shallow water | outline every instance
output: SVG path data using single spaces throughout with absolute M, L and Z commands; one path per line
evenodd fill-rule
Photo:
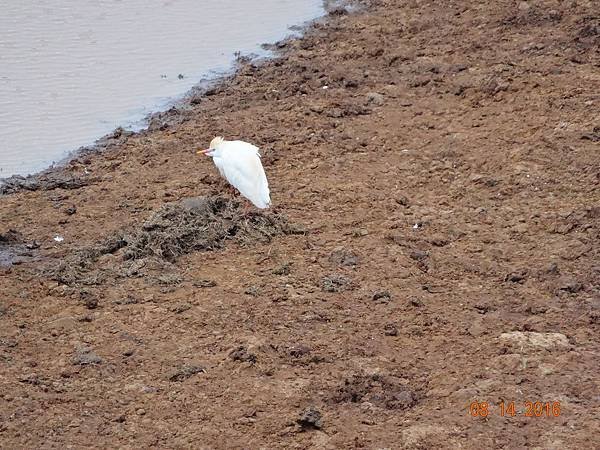
M 135 124 L 151 112 L 165 108 L 172 99 L 183 94 L 206 76 L 230 69 L 235 52 L 260 53 L 260 44 L 275 41 L 291 33 L 288 27 L 301 24 L 322 14 L 322 0 L 24 0 L 4 3 L 0 15 L 0 177 L 36 172 L 63 158 L 71 151 L 88 144 L 119 126 Z

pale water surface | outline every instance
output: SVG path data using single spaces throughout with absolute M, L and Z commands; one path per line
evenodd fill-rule
M 0 14 L 0 177 L 36 172 L 63 158 L 78 147 L 89 144 L 119 126 L 133 125 L 150 113 L 165 107 L 175 97 L 180 96 L 206 76 L 231 68 L 234 52 L 258 53 L 262 43 L 275 41 L 289 34 L 289 27 L 313 19 L 322 13 L 322 0 L 13 0 L 2 2 Z

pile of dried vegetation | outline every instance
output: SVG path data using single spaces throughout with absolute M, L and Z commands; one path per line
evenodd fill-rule
M 290 226 L 286 218 L 278 214 L 257 212 L 248 214 L 241 213 L 239 202 L 216 196 L 187 198 L 179 202 L 165 204 L 140 225 L 126 228 L 115 233 L 96 245 L 79 250 L 73 255 L 45 270 L 45 274 L 55 280 L 65 284 L 100 284 L 104 275 L 96 270 L 96 263 L 102 256 L 110 254 L 118 256 L 123 265 L 129 267 L 132 261 L 148 258 L 158 259 L 167 263 L 174 263 L 179 256 L 197 251 L 208 251 L 222 248 L 229 239 L 245 245 L 257 242 L 268 242 L 275 236 L 285 234 L 301 234 L 302 230 Z M 127 273 L 127 269 L 115 272 Z

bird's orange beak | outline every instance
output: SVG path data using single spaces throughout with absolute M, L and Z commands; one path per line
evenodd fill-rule
M 207 155 L 209 151 L 210 152 L 211 149 L 206 149 L 202 150 L 198 150 L 197 153 L 199 155 L 203 154 L 206 155 Z

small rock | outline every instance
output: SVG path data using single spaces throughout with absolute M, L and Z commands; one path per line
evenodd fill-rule
M 557 371 L 556 367 L 550 364 L 540 364 L 538 367 L 539 373 L 543 376 L 547 376 L 552 374 L 556 372 Z
M 145 409 L 141 408 L 140 408 L 136 410 L 136 414 L 140 415 L 141 416 L 145 415 L 146 413 Z
M 482 82 L 481 87 L 481 91 L 487 94 L 492 96 L 497 94 L 500 92 L 508 90 L 510 84 L 496 77 L 492 76 L 493 77 L 488 78 Z
M 519 269 L 510 273 L 505 276 L 505 281 L 506 281 L 523 284 L 526 279 L 528 274 L 528 270 L 523 268 L 524 269 Z
M 176 382 L 182 382 L 196 374 L 201 373 L 205 373 L 206 369 L 199 365 L 189 364 L 184 364 L 184 365 L 172 372 L 168 377 L 169 381 Z
M 523 332 L 515 331 L 500 334 L 500 340 L 513 348 L 517 351 L 521 353 L 528 350 L 537 350 L 541 349 L 548 350 L 558 350 L 569 349 L 571 346 L 567 338 L 564 334 L 558 333 Z
M 344 114 L 342 110 L 338 108 L 333 108 L 327 112 L 327 116 L 330 117 L 335 118 L 339 118 L 343 117 Z
M 487 328 L 483 322 L 481 320 L 477 320 L 472 322 L 467 329 L 468 334 L 471 336 L 475 337 L 479 337 L 487 333 Z
M 523 1 L 521 2 L 520 2 L 518 6 L 519 10 L 524 11 L 526 11 L 530 9 L 531 7 L 527 2 Z
M 571 278 L 563 278 L 559 284 L 559 289 L 560 291 L 564 291 L 570 293 L 575 293 L 580 292 L 583 288 L 583 284 Z
M 95 317 L 89 313 L 78 318 L 78 321 L 81 322 L 86 323 L 90 323 L 95 320 Z
M 348 13 L 347 9 L 345 7 L 338 5 L 332 7 L 327 10 L 327 13 L 332 16 L 340 16 L 347 15 Z
M 273 269 L 273 274 L 276 275 L 282 276 L 289 275 L 291 271 L 291 263 L 287 262 L 282 265 L 274 270 Z
M 251 296 L 256 297 L 258 296 L 260 292 L 258 287 L 254 286 L 249 286 L 249 287 L 245 289 L 244 293 Z
M 466 86 L 459 84 L 455 85 L 450 87 L 450 93 L 451 93 L 456 96 L 462 96 L 465 91 L 467 88 Z
M 322 429 L 322 414 L 313 406 L 309 406 L 301 413 L 299 418 L 297 419 L 297 423 L 304 429 Z
M 382 106 L 384 103 L 384 96 L 381 94 L 373 92 L 371 92 L 366 94 L 367 104 L 371 104 L 377 106 Z
M 450 241 L 448 239 L 440 235 L 435 235 L 430 239 L 430 243 L 435 246 L 439 247 L 443 247 L 447 245 Z
M 409 202 L 408 198 L 406 196 L 399 194 L 401 195 L 397 195 L 395 198 L 396 203 L 403 206 L 408 206 Z
M 325 108 L 325 106 L 320 104 L 312 104 L 308 106 L 309 110 L 318 114 L 320 114 L 324 112 Z
M 65 214 L 70 215 L 71 215 L 75 214 L 77 210 L 76 206 L 73 205 L 65 209 Z
M 548 307 L 546 305 L 540 304 L 533 304 L 528 306 L 525 310 L 528 313 L 532 315 L 538 315 L 546 313 L 548 311 Z
M 336 247 L 332 252 L 329 257 L 329 261 L 339 266 L 354 266 L 358 264 L 358 256 L 353 252 L 342 247 Z
M 376 301 L 384 303 L 388 303 L 391 299 L 392 297 L 390 292 L 388 291 L 378 291 L 374 293 L 372 297 L 373 301 Z
M 397 336 L 398 334 L 398 330 L 396 326 L 396 325 L 389 323 L 384 326 L 384 334 L 387 336 Z
M 351 286 L 351 282 L 348 278 L 341 275 L 334 274 L 324 277 L 322 280 L 322 289 L 326 292 L 340 292 L 349 289 Z
M 194 287 L 203 288 L 215 287 L 217 284 L 214 280 L 204 279 L 198 279 L 200 280 L 195 280 L 192 284 Z
M 555 275 L 559 273 L 559 267 L 557 263 L 555 262 L 551 262 L 544 270 L 545 273 L 549 275 Z
M 38 242 L 34 240 L 30 242 L 25 244 L 25 247 L 30 250 L 36 249 L 40 248 L 41 244 Z
M 417 249 L 413 249 L 409 254 L 410 258 L 417 261 L 421 261 L 425 259 L 429 256 L 429 252 Z
M 229 355 L 231 359 L 235 361 L 255 363 L 258 360 L 255 354 L 249 352 L 245 346 L 240 346 L 235 349 L 231 351 Z
M 97 354 L 93 352 L 91 348 L 84 347 L 76 350 L 76 351 L 72 359 L 73 365 L 92 365 L 101 364 L 103 360 Z
M 176 314 L 180 314 L 192 308 L 192 305 L 188 303 L 183 303 L 176 305 L 170 310 Z
M 420 299 L 416 297 L 413 297 L 409 299 L 409 303 L 411 306 L 418 307 L 422 307 L 424 304 L 421 299 Z
M 343 82 L 343 86 L 346 88 L 355 88 L 359 86 L 360 82 L 359 80 L 355 79 L 344 79 Z
M 495 309 L 492 305 L 492 304 L 485 302 L 479 302 L 474 305 L 474 308 L 481 314 L 486 314 L 490 311 L 492 311 Z
M 299 358 L 310 353 L 311 352 L 311 348 L 305 345 L 301 344 L 299 344 L 289 349 L 289 355 L 295 358 Z
M 457 73 L 462 72 L 468 69 L 469 67 L 468 65 L 461 63 L 457 63 L 459 64 L 453 64 L 448 67 L 448 71 L 452 73 Z
M 88 297 L 84 299 L 84 304 L 87 309 L 96 309 L 98 306 L 98 299 L 94 297 Z
M 114 303 L 118 305 L 126 305 L 137 304 L 138 302 L 138 300 L 137 299 L 130 296 L 127 297 L 123 299 L 121 299 L 115 300 Z
M 367 229 L 355 229 L 352 234 L 353 237 L 363 237 L 368 235 L 369 233 Z

